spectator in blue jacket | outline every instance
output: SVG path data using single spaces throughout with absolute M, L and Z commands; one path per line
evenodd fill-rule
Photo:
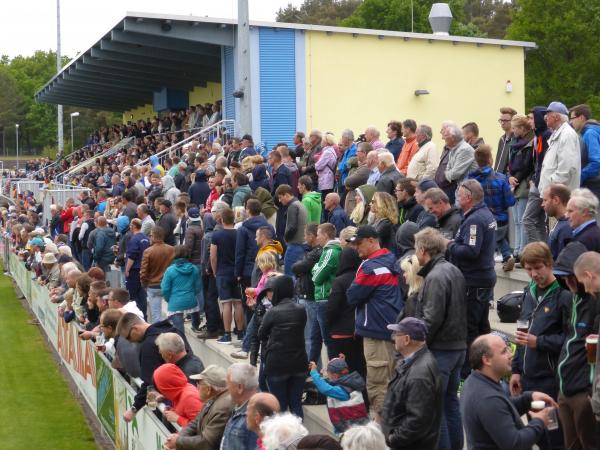
M 345 211 L 340 205 L 340 196 L 336 193 L 330 193 L 325 197 L 324 204 L 324 221 L 333 224 L 336 229 L 336 236 L 339 236 L 340 232 L 345 228 L 352 225 L 352 223 Z
M 106 274 L 109 270 L 109 265 L 114 261 L 115 257 L 113 250 L 113 246 L 116 245 L 116 236 L 114 230 L 110 227 L 107 226 L 107 219 L 103 216 L 99 216 L 96 220 L 96 234 L 93 255 L 93 260 L 97 266 L 101 268 Z
M 126 261 L 125 270 L 126 286 L 131 300 L 135 301 L 139 309 L 145 313 L 147 309 L 147 297 L 146 292 L 141 284 L 140 275 L 141 264 L 143 253 L 150 245 L 150 239 L 141 231 L 142 225 L 141 220 L 136 218 L 131 221 L 130 227 L 132 234 L 126 246 Z
M 194 183 L 189 187 L 188 192 L 190 199 L 190 203 L 194 204 L 200 208 L 205 204 L 211 190 L 208 184 L 207 179 L 206 172 L 203 170 L 198 170 L 195 174 Z
M 347 291 L 347 301 L 349 305 L 356 305 L 356 335 L 364 337 L 363 345 L 367 369 L 367 391 L 372 411 L 377 415 L 381 414 L 388 384 L 393 374 L 395 366 L 395 351 L 391 339 L 391 333 L 387 326 L 394 323 L 403 306 L 399 282 L 400 269 L 395 255 L 387 249 L 381 248 L 378 233 L 371 225 L 360 226 L 355 236 L 348 238 L 348 242 L 355 243 L 360 257 L 364 260 L 357 271 L 356 278 Z
M 585 105 L 578 105 L 570 109 L 570 122 L 573 127 L 581 136 L 580 142 L 581 146 L 582 169 L 580 179 L 581 187 L 585 187 L 589 189 L 598 197 L 600 197 L 600 124 L 591 118 L 592 114 L 590 106 Z
M 349 174 L 349 166 L 348 164 L 350 159 L 356 157 L 357 150 L 357 146 L 354 142 L 354 135 L 353 131 L 349 129 L 342 130 L 340 145 L 340 147 L 345 149 L 340 161 L 338 165 L 338 170 L 340 177 L 340 181 L 339 185 L 343 188 L 345 180 Z
M 496 231 L 496 240 L 498 248 L 502 256 L 503 264 L 503 270 L 506 272 L 513 270 L 515 262 L 508 240 L 508 222 L 509 220 L 508 209 L 516 204 L 516 200 L 512 192 L 507 176 L 492 169 L 492 155 L 491 146 L 484 144 L 478 147 L 474 153 L 474 157 L 479 169 L 470 173 L 468 178 L 476 179 L 480 184 L 484 192 L 484 201 L 486 205 L 495 217 L 497 226 Z
M 292 186 L 293 184 L 291 174 L 289 170 L 285 164 L 283 164 L 282 157 L 278 150 L 274 150 L 269 154 L 268 161 L 269 164 L 272 168 L 272 180 L 271 193 L 275 198 L 275 193 L 278 187 L 282 185 L 287 185 Z
M 496 245 L 496 221 L 492 213 L 484 203 L 484 192 L 478 181 L 473 179 L 467 179 L 461 183 L 457 192 L 457 201 L 464 214 L 463 220 L 454 241 L 448 241 L 448 252 L 451 262 L 461 270 L 466 282 L 467 322 L 467 342 L 468 346 L 480 335 L 490 333 L 491 330 L 488 317 L 490 304 L 493 300 L 493 291 L 496 281 L 496 277 L 494 256 Z M 466 378 L 470 371 L 468 364 L 463 365 L 462 379 Z
M 387 124 L 386 134 L 389 140 L 385 146 L 386 149 L 394 155 L 394 161 L 398 161 L 397 160 L 405 143 L 402 137 L 402 123 L 397 121 L 393 121 Z
M 548 242 L 554 261 L 556 260 L 561 251 L 572 239 L 573 231 L 567 217 L 566 212 L 568 202 L 571 194 L 569 188 L 563 184 L 553 183 L 545 188 L 542 194 L 542 206 L 547 216 L 556 219 L 556 224 L 549 233 Z
M 164 298 L 168 305 L 168 315 L 170 320 L 175 328 L 182 333 L 185 333 L 184 326 L 184 315 L 199 311 L 199 307 L 196 298 L 200 291 L 201 287 L 198 268 L 189 261 L 188 252 L 186 246 L 175 246 L 174 251 L 174 259 L 170 266 L 166 269 L 161 282 L 161 290 Z

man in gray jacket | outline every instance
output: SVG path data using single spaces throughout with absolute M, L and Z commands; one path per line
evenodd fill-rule
M 286 275 L 293 276 L 292 265 L 303 257 L 304 253 L 303 240 L 304 242 L 304 232 L 307 222 L 307 211 L 305 207 L 293 194 L 291 186 L 284 184 L 278 187 L 275 193 L 279 201 L 282 205 L 287 206 L 285 231 L 284 236 L 286 247 L 284 258 L 284 270 Z
M 440 164 L 435 176 L 435 180 L 439 187 L 448 195 L 451 204 L 455 204 L 455 192 L 459 183 L 472 171 L 478 169 L 474 159 L 474 149 L 464 139 L 462 130 L 454 123 L 445 123 L 442 132 L 442 137 L 445 141 L 445 145 L 440 160 Z
M 371 144 L 364 142 L 357 145 L 356 160 L 358 167 L 353 167 L 354 162 L 352 157 L 348 165 L 350 165 L 349 174 L 345 180 L 344 184 L 347 191 L 345 198 L 345 203 L 344 207 L 347 214 L 350 215 L 356 205 L 355 195 L 355 191 L 358 187 L 367 183 L 371 171 L 367 164 L 367 156 L 369 152 L 373 150 Z
M 445 239 L 440 232 L 432 228 L 427 228 L 415 234 L 415 254 L 422 268 L 417 274 L 424 278 L 424 283 L 418 295 L 415 311 L 417 317 L 422 319 L 428 327 L 427 344 L 437 362 L 442 386 L 443 410 L 440 437 L 440 448 L 463 449 L 463 433 L 457 393 L 460 380 L 460 372 L 466 355 L 467 323 L 465 292 L 465 280 L 460 270 L 444 258 L 446 248 Z

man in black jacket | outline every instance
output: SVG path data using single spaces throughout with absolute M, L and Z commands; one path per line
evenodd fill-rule
M 318 245 L 316 236 L 318 224 L 307 224 L 304 235 L 305 243 L 304 249 L 305 249 L 304 257 L 299 261 L 293 264 L 292 271 L 296 279 L 295 292 L 301 304 L 303 304 L 306 310 L 307 318 L 304 334 L 306 351 L 307 355 L 311 355 L 311 348 L 319 348 L 319 354 L 323 341 L 317 319 L 317 305 L 314 299 L 314 284 L 312 280 L 312 267 L 319 261 L 322 251 L 322 247 Z M 320 357 L 317 362 L 320 366 Z
M 156 341 L 159 335 L 163 333 L 176 333 L 180 335 L 184 341 L 186 353 L 194 354 L 185 336 L 180 334 L 178 330 L 174 328 L 169 320 L 160 321 L 151 325 L 133 313 L 126 313 L 120 320 L 117 326 L 117 332 L 120 338 L 132 342 L 140 343 L 139 351 L 142 385 L 134 398 L 134 402 L 131 408 L 126 411 L 123 417 L 126 422 L 132 421 L 136 413 L 145 405 L 148 386 L 153 384 L 153 374 L 156 369 L 165 362 L 161 356 Z
M 427 344 L 437 362 L 442 389 L 443 407 L 440 436 L 440 448 L 463 449 L 463 433 L 457 392 L 459 387 L 461 368 L 464 362 L 466 351 L 467 326 L 466 303 L 464 298 L 465 280 L 460 270 L 444 259 L 445 241 L 440 232 L 431 228 L 427 228 L 415 234 L 415 252 L 421 268 L 417 274 L 425 279 L 418 295 L 416 309 L 417 317 L 423 320 L 428 327 Z
M 521 263 L 532 279 L 525 289 L 524 298 L 519 319 L 530 324 L 527 332 L 516 331 L 515 335 L 518 348 L 512 363 L 512 375 L 510 381 L 511 395 L 520 395 L 522 391 L 542 391 L 556 400 L 558 396 L 558 382 L 556 378 L 556 369 L 570 314 L 571 293 L 559 284 L 552 272 L 553 266 L 552 254 L 547 244 L 542 242 L 534 242 L 527 245 L 521 253 Z M 557 430 L 549 432 L 547 438 L 542 439 L 539 444 L 540 448 L 562 448 L 562 433 Z
M 442 386 L 435 358 L 429 351 L 425 342 L 427 338 L 427 326 L 422 320 L 414 318 L 404 318 L 399 323 L 386 326 L 391 330 L 396 350 L 405 358 L 399 363 L 394 376 L 389 384 L 383 407 L 382 428 L 388 446 L 392 449 L 405 449 L 434 450 L 438 448 L 442 410 Z
M 455 206 L 451 205 L 448 197 L 444 191 L 438 188 L 431 188 L 422 196 L 421 200 L 426 210 L 436 217 L 437 221 L 437 227 L 445 238 L 450 239 L 454 239 L 462 221 L 462 212 Z
M 173 246 L 175 245 L 175 238 L 173 233 L 178 221 L 175 216 L 172 212 L 172 205 L 170 200 L 163 199 L 159 206 L 161 215 L 159 221 L 158 219 L 157 225 L 163 229 L 165 233 L 164 243 Z
M 411 178 L 401 178 L 396 185 L 395 194 L 398 202 L 399 218 L 398 225 L 401 225 L 406 222 L 409 221 L 416 223 L 419 215 L 424 209 L 420 204 L 418 204 L 415 195 L 417 183 L 415 179 Z

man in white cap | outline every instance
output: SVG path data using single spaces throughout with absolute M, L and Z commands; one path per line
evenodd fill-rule
M 227 389 L 227 374 L 226 370 L 216 365 L 208 365 L 202 373 L 190 376 L 190 379 L 199 381 L 197 385 L 200 399 L 205 405 L 197 417 L 178 433 L 171 434 L 165 444 L 165 448 L 169 449 L 188 450 L 201 448 L 212 449 L 218 448 L 223 435 L 226 424 L 234 409 L 234 403 Z

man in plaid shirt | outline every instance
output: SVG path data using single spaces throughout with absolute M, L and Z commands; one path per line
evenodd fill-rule
M 493 214 L 497 223 L 496 237 L 498 249 L 502 255 L 503 265 L 503 270 L 507 272 L 513 270 L 515 262 L 508 240 L 508 222 L 509 220 L 508 209 L 516 203 L 515 199 L 506 175 L 493 170 L 492 166 L 493 162 L 491 147 L 485 144 L 480 146 L 475 150 L 474 157 L 479 169 L 470 173 L 468 178 L 476 179 L 482 186 L 484 193 L 484 201 L 486 205 Z

